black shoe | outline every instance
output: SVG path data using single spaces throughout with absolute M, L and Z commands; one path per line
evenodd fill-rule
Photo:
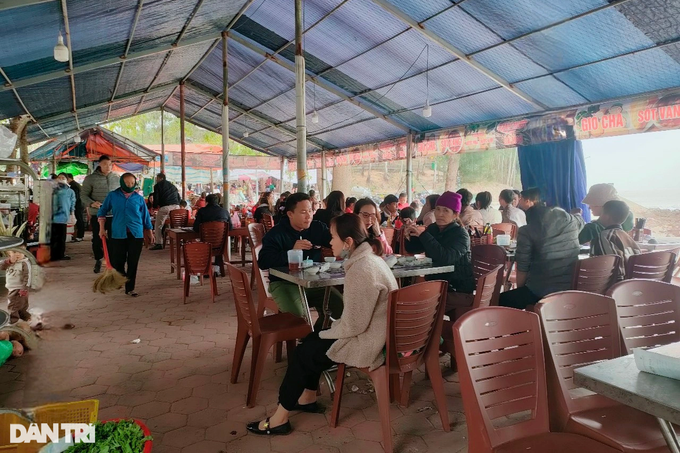
M 140 295 L 134 291 L 126 291 L 125 294 L 131 297 L 137 297 Z
M 311 403 L 302 405 L 297 402 L 293 410 L 296 411 L 300 411 L 310 413 L 316 413 L 323 414 L 325 411 L 325 407 L 321 405 L 316 402 Z
M 164 247 L 160 244 L 158 244 L 154 245 L 154 246 L 149 249 L 151 250 L 162 250 L 163 248 Z
M 293 431 L 289 421 L 283 424 L 272 428 L 269 425 L 269 417 L 265 421 L 265 429 L 260 429 L 259 426 L 260 421 L 251 422 L 247 426 L 247 430 L 254 434 L 263 435 L 286 435 Z
M 95 265 L 93 270 L 95 274 L 101 273 L 102 261 L 101 259 L 98 260 L 96 260 Z

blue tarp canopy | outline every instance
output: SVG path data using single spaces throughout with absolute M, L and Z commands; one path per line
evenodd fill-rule
M 340 148 L 401 137 L 409 131 L 422 132 L 475 122 L 506 118 L 680 87 L 680 2 L 669 0 L 304 0 L 305 34 L 304 41 L 307 75 L 308 152 Z M 72 0 L 68 2 L 37 0 L 8 0 L 0 3 L 0 65 L 5 83 L 0 87 L 0 119 L 28 113 L 36 120 L 29 128 L 29 142 L 37 142 L 105 122 L 164 107 L 175 114 L 179 112 L 178 82 L 184 81 L 187 120 L 218 133 L 221 127 L 222 47 L 219 33 L 228 29 L 230 136 L 258 150 L 285 156 L 295 155 L 294 0 L 106 0 Z M 51 57 L 58 33 L 68 25 L 73 56 L 73 72 Z M 430 119 L 421 115 L 427 97 L 434 110 Z M 309 119 L 315 109 L 321 119 L 316 125 Z

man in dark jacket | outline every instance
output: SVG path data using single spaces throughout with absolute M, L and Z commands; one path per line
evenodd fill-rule
M 75 229 L 71 242 L 79 242 L 83 241 L 85 230 L 84 214 L 82 201 L 80 197 L 81 191 L 81 185 L 74 180 L 73 174 L 69 173 L 64 173 L 67 179 L 68 184 L 75 194 L 76 199 L 75 206 L 75 216 L 76 220 Z
M 572 215 L 559 208 L 547 207 L 536 201 L 526 210 L 527 225 L 518 230 L 516 257 L 517 271 L 517 289 L 501 293 L 499 303 L 502 306 L 525 309 L 527 305 L 534 304 L 547 295 L 552 293 L 571 289 L 574 267 L 580 251 L 578 236 L 584 225 L 584 219 L 579 215 Z M 525 197 L 523 192 L 519 206 L 528 206 L 523 201 Z
M 302 250 L 304 259 L 311 259 L 315 262 L 322 262 L 321 247 L 330 247 L 331 234 L 327 226 L 318 221 L 313 221 L 312 207 L 309 195 L 302 193 L 294 193 L 287 198 L 285 206 L 285 215 L 277 225 L 267 232 L 263 239 L 263 246 L 258 257 L 258 266 L 263 270 L 288 267 L 288 250 Z M 297 285 L 270 275 L 269 291 L 281 311 L 288 312 L 301 316 L 305 316 L 306 308 L 303 303 Z M 309 305 L 317 308 L 319 315 L 315 330 L 323 325 L 323 300 L 325 292 L 324 287 L 305 291 Z M 342 299 L 337 291 L 332 291 L 329 306 L 333 319 L 339 319 L 342 312 Z
M 156 183 L 154 187 L 154 196 L 153 207 L 158 209 L 155 219 L 155 239 L 156 243 L 150 250 L 158 250 L 162 249 L 163 239 L 162 230 L 170 212 L 175 209 L 179 209 L 180 197 L 177 189 L 171 182 L 167 181 L 164 173 L 159 173 L 156 178 Z
M 232 228 L 231 220 L 228 212 L 218 204 L 219 198 L 216 194 L 210 194 L 205 197 L 206 206 L 201 208 L 197 211 L 193 226 L 193 230 L 198 233 L 200 230 L 200 225 L 206 222 L 217 221 L 228 222 L 230 231 Z

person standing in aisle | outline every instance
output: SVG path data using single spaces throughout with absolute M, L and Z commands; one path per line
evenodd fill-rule
M 149 250 L 158 250 L 163 249 L 163 237 L 162 230 L 171 210 L 179 209 L 180 197 L 177 187 L 166 179 L 165 173 L 159 173 L 156 178 L 156 183 L 154 187 L 154 208 L 158 208 L 155 220 L 155 245 Z
M 76 198 L 75 205 L 75 216 L 76 222 L 74 228 L 74 234 L 71 242 L 79 242 L 83 241 L 85 230 L 85 224 L 83 214 L 83 206 L 81 198 L 81 192 L 82 188 L 80 184 L 74 180 L 73 174 L 69 173 L 63 173 L 66 177 L 68 183 Z
M 109 192 L 114 190 L 119 187 L 119 179 L 112 171 L 112 162 L 108 156 L 103 155 L 99 159 L 99 166 L 94 172 L 86 177 L 83 183 L 80 197 L 84 206 L 88 207 L 88 212 L 93 235 L 92 244 L 92 248 L 95 260 L 94 273 L 100 273 L 102 264 L 103 254 L 102 242 L 99 233 L 98 211 Z M 110 231 L 110 216 L 107 214 L 107 231 Z
M 51 261 L 70 260 L 70 256 L 65 255 L 65 247 L 67 231 L 67 225 L 69 220 L 74 221 L 73 217 L 75 206 L 75 195 L 68 185 L 66 175 L 63 173 L 58 176 L 52 197 L 52 211 L 51 244 Z

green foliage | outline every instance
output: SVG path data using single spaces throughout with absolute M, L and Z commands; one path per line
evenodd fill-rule
M 106 128 L 142 144 L 161 144 L 161 116 L 159 110 L 102 125 Z M 186 143 L 194 143 L 218 145 L 223 144 L 221 135 L 192 124 L 188 120 L 185 124 Z M 164 131 L 166 144 L 180 144 L 180 119 L 167 111 L 164 115 Z M 231 140 L 229 147 L 231 155 L 263 155 L 241 144 Z
M 145 437 L 141 427 L 131 420 L 122 420 L 118 422 L 106 422 L 108 423 L 97 422 L 95 426 L 95 443 L 79 443 L 68 448 L 65 453 L 142 453 L 146 440 L 152 440 L 151 436 Z

